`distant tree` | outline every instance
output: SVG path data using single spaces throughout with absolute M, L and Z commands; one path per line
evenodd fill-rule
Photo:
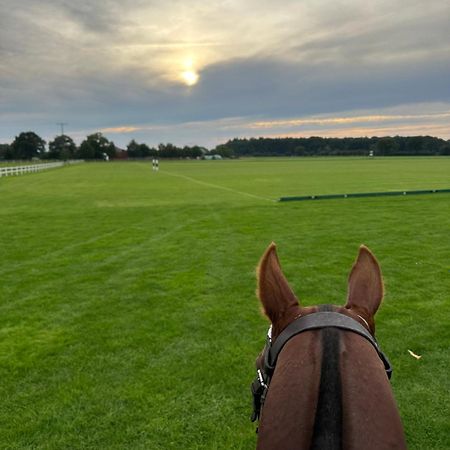
M 26 132 L 23 132 L 16 136 L 11 146 L 12 154 L 12 159 L 31 159 L 34 157 L 40 157 L 44 155 L 45 151 L 45 146 L 46 142 L 34 132 L 30 131 Z
M 127 148 L 128 156 L 131 158 L 135 158 L 139 157 L 139 144 L 133 139 L 128 143 Z
M 158 155 L 163 158 L 178 158 L 183 155 L 181 149 L 170 143 L 164 144 L 163 145 L 162 143 L 158 145 Z
M 225 158 L 230 158 L 234 157 L 234 152 L 233 148 L 230 147 L 225 144 L 221 144 L 221 145 L 216 146 L 213 152 Z
M 76 150 L 76 146 L 72 138 L 66 135 L 60 135 L 56 137 L 55 136 L 54 140 L 49 142 L 49 151 L 46 156 L 50 159 L 58 159 L 67 160 L 73 158 L 75 154 Z
M 150 157 L 156 155 L 156 150 L 157 149 L 151 148 L 146 144 L 145 143 L 139 144 L 133 139 L 127 146 L 127 148 L 128 156 L 132 158 L 145 158 Z
M 181 149 L 177 147 L 178 156 L 184 158 L 194 158 L 201 157 L 205 152 L 206 154 L 206 149 L 202 149 L 202 147 L 196 145 L 194 146 L 185 146 Z
M 399 149 L 400 147 L 399 143 L 397 139 L 392 137 L 383 137 L 378 140 L 376 148 L 376 153 L 379 155 L 384 155 L 386 156 L 395 155 L 399 153 Z
M 81 144 L 77 153 L 77 157 L 81 159 L 104 159 L 104 153 L 108 155 L 112 159 L 116 153 L 116 149 L 114 143 L 110 141 L 99 132 L 97 132 L 88 136 Z
M 226 148 L 231 150 L 235 157 L 246 156 L 285 156 L 289 155 L 314 156 L 337 155 L 368 155 L 371 150 L 376 155 L 438 155 L 448 154 L 450 142 L 434 137 L 426 136 L 404 137 L 399 136 L 391 137 L 384 137 L 332 138 L 313 137 L 306 138 L 267 138 L 233 139 L 215 148 L 217 149 Z
M 442 145 L 440 153 L 442 155 L 450 155 L 450 140 L 445 142 Z
M 12 159 L 12 150 L 10 145 L 8 144 L 0 144 L 0 160 L 5 160 L 3 159 L 9 160 L 7 159 Z
M 146 158 L 147 157 L 152 157 L 157 155 L 157 150 L 154 148 L 150 148 L 147 144 L 143 143 L 139 145 L 139 151 L 142 156 L 142 157 Z
M 294 155 L 301 156 L 306 156 L 307 154 L 305 147 L 303 145 L 299 145 L 294 148 Z

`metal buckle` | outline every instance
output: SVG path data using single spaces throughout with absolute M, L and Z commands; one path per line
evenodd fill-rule
M 261 412 L 262 407 L 264 403 L 265 397 L 268 387 L 265 381 L 262 373 L 259 368 L 257 371 L 257 376 L 253 382 L 251 386 L 251 390 L 253 395 L 253 412 L 251 418 L 252 422 L 256 421 L 259 417 Z
M 265 389 L 269 388 L 267 387 L 269 386 L 265 383 L 264 378 L 260 369 L 258 369 L 257 372 L 257 376 L 259 380 L 260 385 Z

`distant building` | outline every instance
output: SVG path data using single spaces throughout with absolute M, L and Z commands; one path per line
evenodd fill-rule
M 213 154 L 211 155 L 205 155 L 204 154 L 203 159 L 208 160 L 222 160 L 222 156 L 221 155 Z

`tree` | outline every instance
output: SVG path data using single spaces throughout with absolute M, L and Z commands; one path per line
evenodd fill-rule
M 140 156 L 139 153 L 139 144 L 133 139 L 132 139 L 127 146 L 127 148 L 128 156 L 131 158 L 136 158 Z
M 48 159 L 58 159 L 67 160 L 73 158 L 75 154 L 76 150 L 76 146 L 73 140 L 69 136 L 65 135 L 61 135 L 56 137 L 53 141 L 49 142 L 49 151 L 47 155 Z
M 441 145 L 441 150 L 440 154 L 443 155 L 450 155 L 450 140 L 448 141 L 443 143 L 442 147 Z
M 116 149 L 114 143 L 110 141 L 99 132 L 97 132 L 88 136 L 81 144 L 77 153 L 78 158 L 85 159 L 104 159 L 104 154 L 108 155 L 112 159 L 116 153 Z
M 34 132 L 30 131 L 26 132 L 22 132 L 18 137 L 17 135 L 11 145 L 12 153 L 12 157 L 15 159 L 31 159 L 34 157 L 39 157 L 44 155 L 45 151 L 45 146 L 46 142 Z
M 190 158 L 200 158 L 205 152 L 206 154 L 206 149 L 202 149 L 202 147 L 201 147 L 197 145 L 194 146 L 189 148 L 188 153 Z
M 233 148 L 230 147 L 225 144 L 221 144 L 217 146 L 216 146 L 214 150 L 214 153 L 219 155 L 225 158 L 230 158 L 234 157 L 234 152 Z M 202 156 L 202 154 L 198 155 L 201 156 Z
M 8 144 L 0 144 L 0 160 L 4 159 L 8 160 L 9 159 L 13 159 L 12 156 L 12 150 L 10 145 Z
M 394 137 L 383 137 L 378 140 L 376 147 L 376 152 L 378 155 L 382 155 L 387 156 L 395 155 L 398 153 L 399 147 L 398 139 Z
M 139 145 L 139 152 L 142 157 L 150 157 L 158 155 L 156 149 L 152 148 L 150 148 L 147 144 L 143 143 Z
M 164 144 L 163 144 L 162 143 L 158 145 L 158 155 L 163 158 L 177 158 L 181 156 L 181 149 L 170 143 Z
M 307 153 L 304 146 L 302 145 L 297 145 L 294 149 L 294 150 L 293 154 L 297 156 L 303 156 L 307 155 Z
M 145 158 L 149 157 L 154 156 L 157 154 L 156 149 L 150 148 L 147 144 L 143 143 L 139 144 L 133 139 L 127 146 L 127 150 L 129 158 Z

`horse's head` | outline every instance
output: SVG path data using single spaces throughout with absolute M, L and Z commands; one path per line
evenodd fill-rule
M 328 414 L 332 413 L 329 405 L 321 412 L 321 391 L 328 394 L 327 403 L 334 396 L 333 404 L 340 409 L 335 428 L 345 422 L 354 427 L 356 421 L 342 414 L 342 405 L 350 410 L 356 408 L 357 402 L 348 401 L 347 396 L 364 377 L 369 377 L 373 368 L 375 383 L 386 383 L 390 393 L 389 383 L 380 368 L 390 377 L 391 369 L 389 362 L 380 349 L 374 337 L 375 327 L 374 317 L 382 300 L 384 291 L 380 267 L 375 257 L 367 247 L 361 246 L 348 280 L 348 296 L 345 305 L 340 307 L 328 305 L 303 308 L 289 285 L 282 271 L 276 251 L 276 246 L 272 243 L 261 258 L 257 271 L 258 286 L 257 293 L 265 314 L 271 323 L 265 348 L 256 361 L 257 376 L 252 386 L 255 401 L 253 419 L 258 418 L 267 396 L 267 413 L 265 407 L 260 424 L 261 431 L 259 443 L 266 442 L 289 446 L 291 435 L 287 441 L 273 435 L 275 430 L 280 430 L 280 417 L 293 418 L 294 424 L 287 427 L 292 431 L 296 429 L 295 424 L 305 412 L 302 408 L 308 411 L 307 418 L 300 420 L 304 442 L 320 442 L 318 424 Z M 333 391 L 331 398 L 328 391 Z

